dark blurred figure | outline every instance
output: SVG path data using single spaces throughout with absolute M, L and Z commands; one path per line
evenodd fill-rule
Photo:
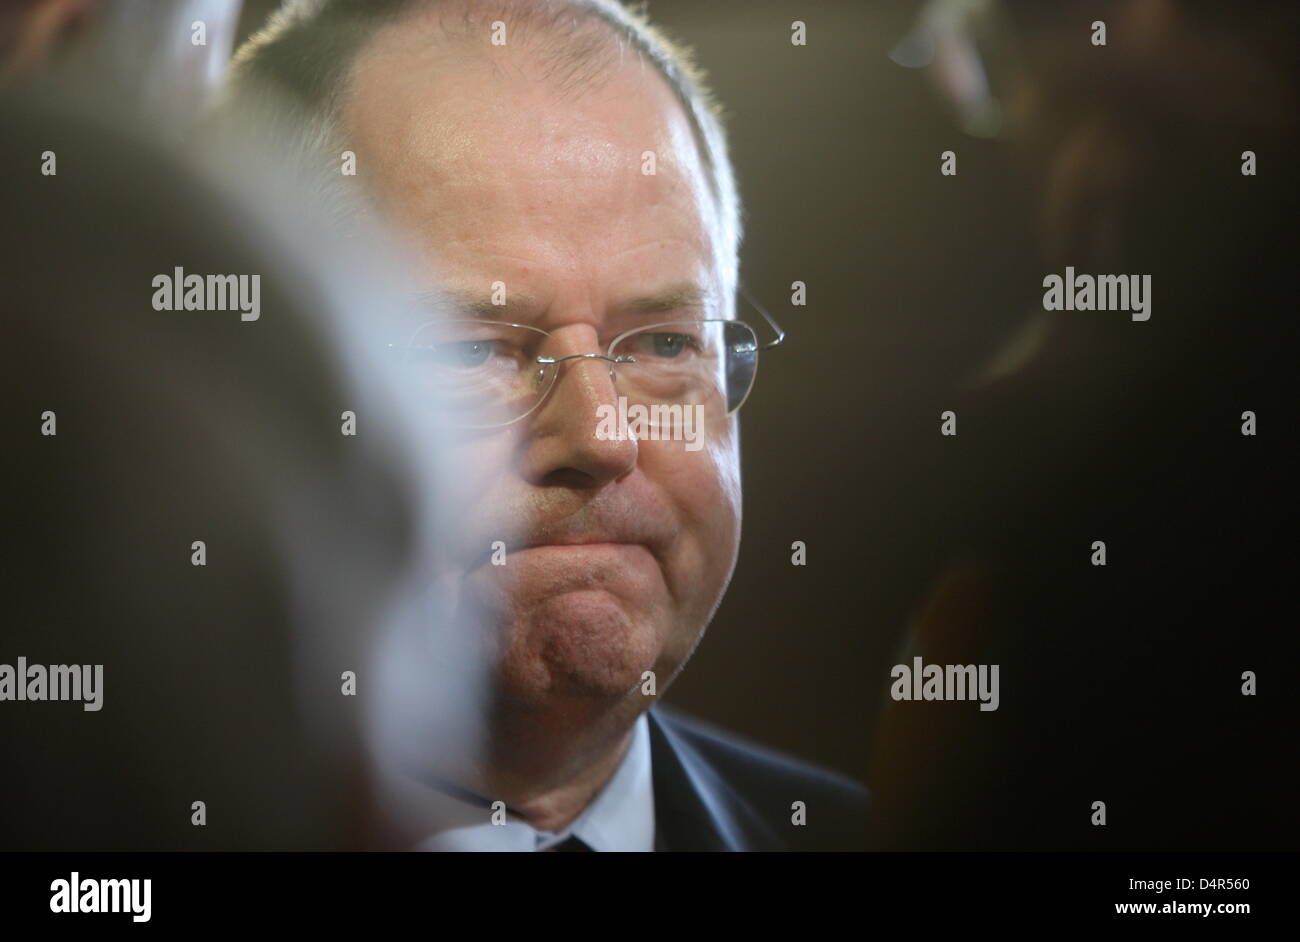
M 411 564 L 418 507 L 400 439 L 389 431 L 392 413 L 329 324 L 344 298 L 324 281 L 325 255 L 313 266 L 251 209 L 107 116 L 94 121 L 64 100 L 26 89 L 21 100 L 0 101 L 0 279 L 3 283 L 4 372 L 12 391 L 6 414 L 4 618 L 0 664 L 103 665 L 102 708 L 86 712 L 78 702 L 0 702 L 0 849 L 301 849 L 363 846 L 370 829 L 357 697 L 343 696 L 344 671 L 354 671 L 365 691 L 368 648 L 390 614 L 395 589 Z M 238 310 L 155 310 L 153 279 L 179 265 L 190 273 L 260 275 L 260 317 L 246 322 Z M 358 413 L 360 434 L 340 434 L 344 410 Z M 57 156 L 57 174 L 41 174 L 46 151 Z M 205 565 L 194 565 L 195 540 L 205 543 Z M 206 824 L 197 827 L 195 801 L 205 804 Z
M 971 703 L 890 702 L 882 723 L 871 777 L 879 797 L 872 841 L 881 848 L 1198 850 L 1294 848 L 1296 839 L 1294 734 L 1288 723 L 1293 645 L 1295 369 L 1294 257 L 1296 92 L 1292 58 L 1298 8 L 1288 3 L 1233 5 L 1151 0 L 1127 3 L 1001 4 L 1002 32 L 982 35 L 1004 53 L 988 70 L 995 108 L 984 108 L 964 45 L 934 71 L 965 115 L 1001 116 L 1005 135 L 1039 196 L 1043 272 L 1151 274 L 1152 318 L 1136 323 L 1124 312 L 1040 310 L 954 401 L 959 435 L 937 443 L 932 459 L 949 467 L 945 493 L 917 495 L 935 514 L 952 558 L 917 617 L 900 662 L 1000 664 L 1001 706 L 982 713 Z M 1106 21 L 1107 46 L 1090 44 L 1091 23 Z M 1242 696 L 1243 671 L 1258 675 L 1258 695 Z M 1092 566 L 1093 541 L 1106 542 L 1107 565 Z M 1242 435 L 1243 411 L 1257 415 L 1257 435 Z M 1257 154 L 1258 174 L 1241 175 L 1246 150 Z M 1106 827 L 1092 825 L 1097 801 L 1106 805 Z

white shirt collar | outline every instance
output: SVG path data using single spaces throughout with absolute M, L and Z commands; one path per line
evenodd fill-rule
M 612 777 L 568 828 L 560 832 L 538 831 L 521 819 L 509 814 L 504 824 L 492 824 L 489 810 L 440 792 L 436 793 L 436 819 L 441 823 L 438 831 L 418 844 L 416 850 L 439 851 L 512 851 L 527 852 L 547 849 L 571 837 L 577 837 L 594 851 L 654 851 L 655 822 L 650 740 L 647 717 L 643 714 L 634 723 L 632 742 Z

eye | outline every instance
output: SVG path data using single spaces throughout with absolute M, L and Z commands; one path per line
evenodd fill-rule
M 438 344 L 432 347 L 429 352 L 431 358 L 440 366 L 460 368 L 471 368 L 483 365 L 492 354 L 497 342 L 489 340 L 475 340 Z
M 680 355 L 691 343 L 691 338 L 684 334 L 678 333 L 655 333 L 650 336 L 653 351 L 656 356 L 664 358 L 674 358 Z

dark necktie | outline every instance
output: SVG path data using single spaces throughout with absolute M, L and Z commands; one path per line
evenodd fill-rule
M 575 836 L 570 837 L 556 845 L 547 849 L 556 852 L 593 852 L 592 849 L 581 840 Z

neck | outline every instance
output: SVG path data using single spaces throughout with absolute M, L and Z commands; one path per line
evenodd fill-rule
M 645 704 L 630 700 L 611 709 L 604 703 L 599 710 L 586 703 L 571 709 L 518 710 L 504 704 L 494 711 L 490 751 L 484 781 L 491 795 L 501 798 L 538 830 L 557 831 L 569 825 L 583 811 L 614 774 L 631 745 L 634 724 Z

